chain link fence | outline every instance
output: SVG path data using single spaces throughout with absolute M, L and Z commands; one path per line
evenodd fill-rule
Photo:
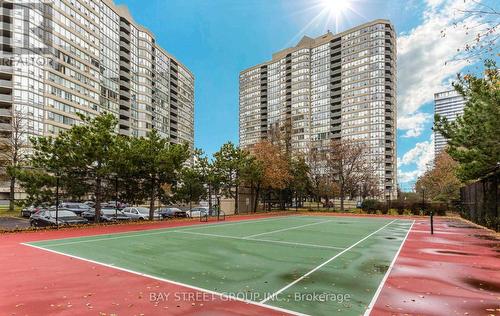
M 498 198 L 499 196 L 499 185 L 500 171 L 497 169 L 493 174 L 474 183 L 461 188 L 461 216 L 483 226 L 487 227 L 496 231 L 500 231 L 500 218 Z

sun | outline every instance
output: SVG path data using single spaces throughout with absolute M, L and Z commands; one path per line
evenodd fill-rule
M 327 10 L 331 12 L 328 13 L 341 14 L 352 9 L 351 4 L 352 6 L 352 1 L 348 0 L 321 0 L 320 4 Z

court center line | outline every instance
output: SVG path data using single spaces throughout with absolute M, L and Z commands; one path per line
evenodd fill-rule
M 341 247 L 330 246 L 326 246 L 314 244 L 301 243 L 282 241 L 262 239 L 256 239 L 245 237 L 241 237 L 222 235 L 202 233 L 187 231 L 175 231 L 173 232 L 180 233 L 189 234 L 203 236 L 219 238 L 223 238 L 239 240 L 255 241 L 273 243 L 293 245 L 304 246 L 316 248 L 333 249 L 338 250 L 342 250 L 346 248 Z
M 160 277 L 113 265 L 77 256 L 38 246 L 26 243 L 21 243 L 22 245 L 35 248 L 41 250 L 77 259 L 91 263 L 118 270 L 130 273 L 136 275 L 176 285 L 194 290 L 211 294 L 218 297 L 222 298 L 222 301 L 227 301 L 234 300 L 261 307 L 273 310 L 292 315 L 303 316 L 310 316 L 306 314 L 287 309 L 269 305 L 254 301 L 240 298 L 238 295 L 230 295 L 222 293 L 176 281 Z
M 310 226 L 317 225 L 325 223 L 331 222 L 334 220 L 326 220 L 328 221 L 324 221 L 307 224 L 303 225 L 290 227 L 282 229 L 266 232 L 252 235 L 243 237 L 244 238 L 252 238 L 265 235 L 281 232 L 291 230 L 297 229 Z
M 374 307 L 386 281 L 404 245 L 408 237 L 411 230 L 415 223 L 415 219 L 411 225 L 406 234 L 401 244 L 390 265 L 378 287 L 367 309 L 364 314 L 364 316 L 368 316 L 370 315 L 373 308 Z
M 44 245 L 43 247 L 49 247 L 76 244 L 92 242 L 111 240 L 126 238 L 129 238 L 146 236 L 163 234 L 173 232 L 173 230 L 185 227 L 190 227 L 189 231 L 192 230 L 191 226 L 184 226 L 180 227 L 174 227 L 164 228 L 159 231 L 155 230 L 154 232 L 146 233 L 151 230 L 146 230 L 143 232 L 138 231 L 131 232 L 136 234 L 130 234 L 116 236 L 112 237 L 102 238 L 95 238 L 89 239 L 94 236 L 87 236 L 70 238 L 70 239 L 79 238 L 86 238 L 88 239 L 81 240 L 71 241 L 59 243 Z M 225 226 L 240 224 L 244 224 L 267 221 L 283 219 L 285 218 L 272 218 L 270 219 L 254 220 L 250 220 L 240 221 L 232 223 L 227 223 L 222 226 Z M 196 228 L 197 229 L 218 226 L 223 224 L 212 224 L 208 225 L 204 225 Z M 97 237 L 100 236 L 109 236 L 115 234 L 105 234 L 101 235 L 93 235 Z M 43 241 L 36 241 L 36 243 L 49 242 L 52 240 L 45 240 Z M 123 232 L 118 234 L 124 234 Z M 294 217 L 296 216 L 289 216 Z
M 343 254 L 347 252 L 359 244 L 372 236 L 385 228 L 391 224 L 397 221 L 397 219 L 386 224 L 380 228 L 366 236 L 334 256 L 314 268 L 299 278 L 280 289 L 269 296 L 260 302 L 263 304 L 268 301 L 275 298 L 278 295 L 302 280 L 329 263 Z

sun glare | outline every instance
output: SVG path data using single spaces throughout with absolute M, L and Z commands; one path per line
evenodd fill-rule
M 327 9 L 331 12 L 329 13 L 339 14 L 343 13 L 348 10 L 351 9 L 351 1 L 347 0 L 321 0 L 321 4 Z

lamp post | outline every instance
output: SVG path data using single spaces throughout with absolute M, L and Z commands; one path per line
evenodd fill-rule
M 58 218 L 59 206 L 59 188 L 60 182 L 59 184 L 60 179 L 59 175 L 56 175 L 56 204 L 55 208 L 56 216 L 56 227 L 58 230 L 59 226 Z

